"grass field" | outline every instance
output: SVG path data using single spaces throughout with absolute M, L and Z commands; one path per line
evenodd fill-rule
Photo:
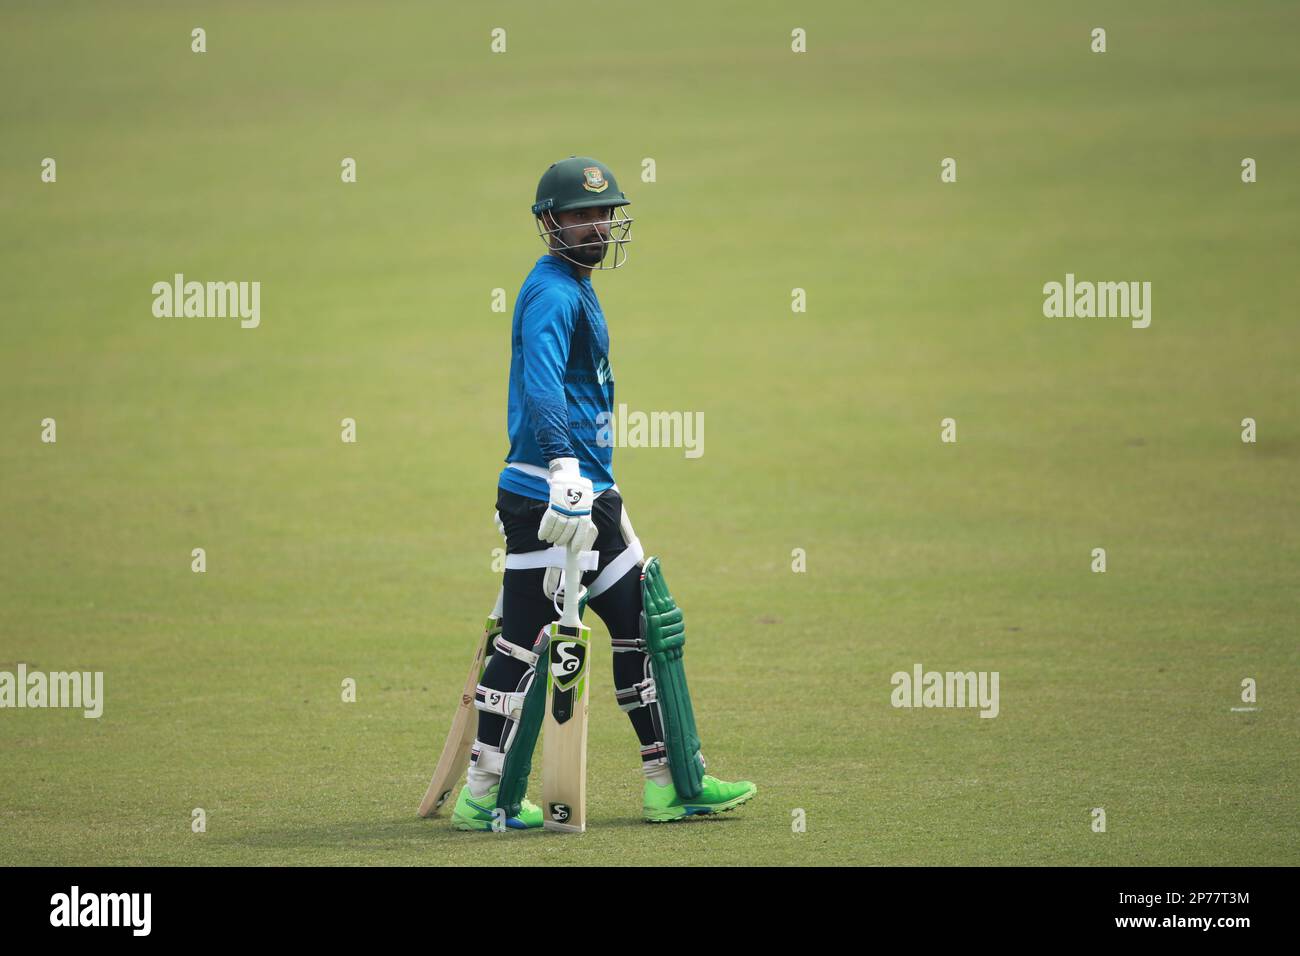
M 1296 594 L 1300 593 L 1296 277 L 1300 240 L 1300 9 L 1291 3 L 874 4 L 839 3 L 501 4 L 6 4 L 0 14 L 0 262 L 4 307 L 0 373 L 0 669 L 104 671 L 104 716 L 64 710 L 0 710 L 0 864 L 1299 864 Z M 490 311 L 493 288 L 513 296 L 541 248 L 527 209 L 546 165 L 569 154 L 598 156 L 617 171 L 636 220 L 630 265 L 593 278 L 609 323 L 618 400 L 634 409 L 703 411 L 706 449 L 620 448 L 614 466 L 633 519 L 687 614 L 689 675 L 711 772 L 760 785 L 754 802 L 715 820 L 644 826 L 636 738 L 613 702 L 608 641 L 596 623 L 587 834 L 465 834 L 415 815 L 499 575 L 492 571 L 494 485 L 503 454 L 510 315 Z M 891 707 L 891 673 L 925 669 L 1000 672 L 1000 713 Z M 1152 321 L 1043 317 L 1043 283 L 1079 279 L 1152 282 Z M 260 280 L 262 321 L 153 317 L 153 282 Z M 1257 711 L 1238 712 L 1242 679 L 1258 681 Z M 958 182 L 940 183 L 942 158 L 958 160 Z M 1241 182 L 1242 158 L 1258 160 L 1258 183 Z M 340 182 L 342 158 L 357 159 L 357 183 Z M 494 26 L 507 29 L 507 52 L 489 52 Z M 1104 55 L 1088 49 L 1096 26 L 1109 31 Z M 190 52 L 193 27 L 206 28 L 207 53 Z M 357 443 L 340 441 L 342 418 L 357 420 Z M 1258 442 L 1240 441 L 1244 417 L 1258 421 Z M 957 443 L 939 441 L 945 417 L 957 420 Z M 793 28 L 807 30 L 807 53 L 790 51 Z M 40 181 L 43 158 L 57 160 L 57 182 Z M 44 418 L 57 420 L 57 443 L 40 441 Z

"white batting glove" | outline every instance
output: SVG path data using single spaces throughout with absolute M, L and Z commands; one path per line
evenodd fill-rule
M 589 550 L 596 537 L 596 529 L 591 516 L 594 493 L 591 481 L 581 476 L 577 458 L 560 458 L 549 462 L 550 503 L 538 529 L 538 538 L 553 545 L 567 546 L 579 551 Z

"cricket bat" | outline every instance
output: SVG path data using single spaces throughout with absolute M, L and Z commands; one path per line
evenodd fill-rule
M 477 727 L 475 695 L 491 652 L 491 638 L 500 631 L 502 619 L 503 591 L 499 591 L 496 602 L 478 642 L 452 723 L 450 732 L 444 745 L 428 788 L 418 810 L 419 817 L 436 817 L 468 767 L 470 752 L 476 738 Z
M 581 585 L 577 551 L 570 547 L 566 554 L 563 609 L 560 620 L 548 625 L 546 710 L 543 727 L 543 820 L 545 829 L 581 834 L 586 828 L 586 763 L 589 689 L 588 674 L 590 629 L 582 625 L 578 613 Z

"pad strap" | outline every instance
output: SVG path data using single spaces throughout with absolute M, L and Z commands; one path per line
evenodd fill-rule
M 472 763 L 477 769 L 500 776 L 504 763 L 505 755 L 497 749 L 482 750 L 477 741 L 471 751 Z
M 479 684 L 476 689 L 475 700 L 475 707 L 481 711 L 497 714 L 507 718 L 516 719 L 523 707 L 526 694 L 498 690 Z
M 616 701 L 620 709 L 627 712 L 658 701 L 654 677 L 649 677 L 644 680 L 627 688 L 616 689 Z
M 537 663 L 537 654 L 507 640 L 503 634 L 498 634 L 493 641 L 494 650 L 511 657 L 523 663 L 530 668 L 535 668 Z
M 589 601 L 615 584 L 633 567 L 640 563 L 644 555 L 639 539 L 634 537 L 632 542 L 628 542 L 626 548 L 615 557 L 596 578 L 588 588 L 587 597 Z

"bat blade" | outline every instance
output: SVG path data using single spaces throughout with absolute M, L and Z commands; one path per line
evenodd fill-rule
M 497 608 L 489 618 L 479 639 L 449 732 L 429 785 L 417 812 L 421 818 L 437 816 L 468 767 L 470 754 L 477 732 L 476 710 L 474 703 L 477 686 L 481 681 L 490 647 L 489 636 L 500 630 L 499 603 Z
M 570 548 L 566 557 L 564 604 L 561 620 L 549 625 L 546 678 L 547 682 L 546 708 L 543 727 L 543 825 L 548 830 L 581 834 L 586 828 L 586 771 L 589 681 L 589 647 L 590 629 L 582 625 L 577 614 L 581 584 L 577 553 Z
M 550 625 L 547 666 L 547 704 L 543 732 L 543 820 L 545 829 L 576 833 L 586 832 L 586 769 L 589 685 L 588 677 L 590 629 L 584 626 L 568 627 L 557 622 Z

